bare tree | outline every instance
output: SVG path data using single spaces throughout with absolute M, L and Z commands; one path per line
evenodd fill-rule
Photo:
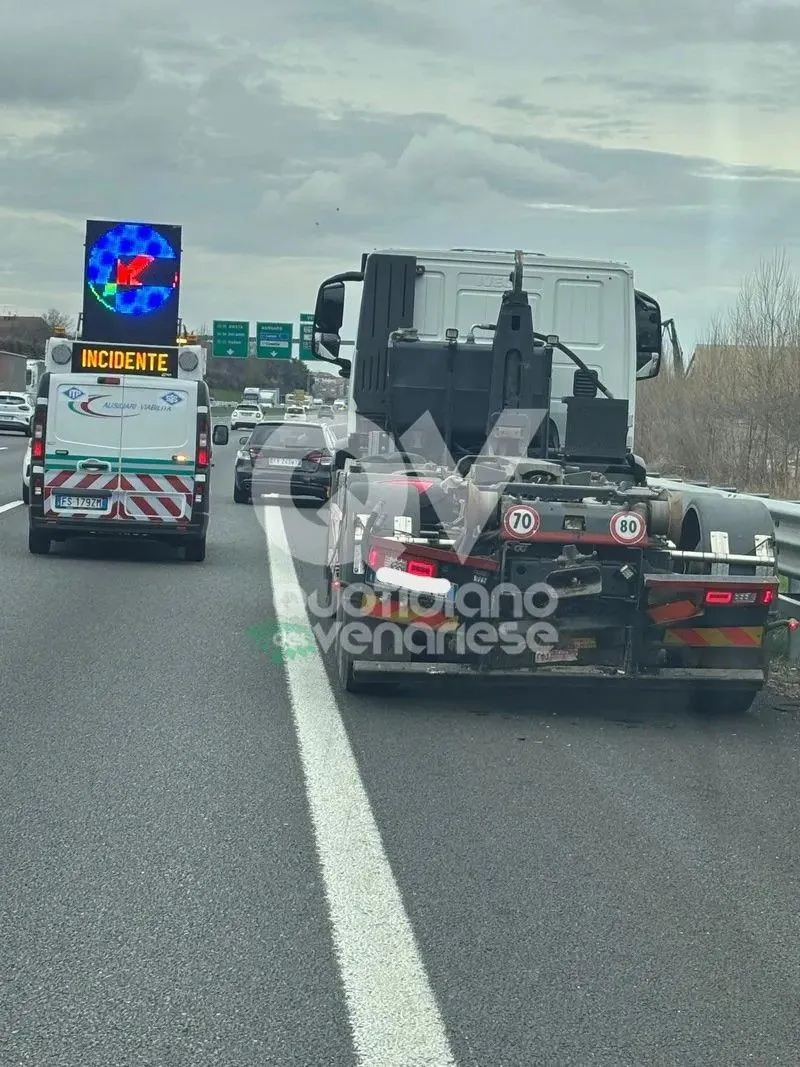
M 800 283 L 785 252 L 777 251 L 744 280 L 733 307 L 710 324 L 687 378 L 678 378 L 667 366 L 658 380 L 640 383 L 637 393 L 637 448 L 657 470 L 795 499 L 800 492 Z
M 75 327 L 75 318 L 55 308 L 50 308 L 41 315 L 42 319 L 52 331 L 63 330 L 68 334 L 74 333 Z

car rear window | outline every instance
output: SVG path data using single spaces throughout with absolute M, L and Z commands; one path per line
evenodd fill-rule
M 16 394 L 0 393 L 0 404 L 16 406 L 28 406 L 27 397 Z
M 299 424 L 273 423 L 258 427 L 252 432 L 249 443 L 254 446 L 262 447 L 266 444 L 276 447 L 285 448 L 327 448 L 327 441 L 323 430 L 318 426 Z

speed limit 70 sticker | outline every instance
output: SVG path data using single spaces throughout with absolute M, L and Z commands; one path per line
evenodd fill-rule
M 532 538 L 538 532 L 540 525 L 540 517 L 538 512 L 532 507 L 528 505 L 514 505 L 505 512 L 503 520 L 503 530 L 507 537 L 522 540 Z
M 609 527 L 611 538 L 620 545 L 632 546 L 639 544 L 646 538 L 647 530 L 644 518 L 638 513 L 634 511 L 619 511 L 612 516 Z

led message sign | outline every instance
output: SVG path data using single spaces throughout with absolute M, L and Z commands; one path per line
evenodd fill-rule
M 81 335 L 83 340 L 108 345 L 143 346 L 173 346 L 178 333 L 181 250 L 181 226 L 89 220 L 86 225 L 86 246 L 84 272 L 83 313 Z
M 107 372 L 115 372 L 127 375 L 143 375 L 178 378 L 178 348 L 118 348 L 104 347 L 83 343 L 74 343 L 71 366 L 72 373 Z

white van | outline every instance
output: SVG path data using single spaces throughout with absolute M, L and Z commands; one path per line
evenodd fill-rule
M 205 558 L 208 520 L 211 458 L 210 396 L 205 380 L 116 373 L 75 373 L 47 371 L 40 384 L 32 430 L 29 538 L 29 550 L 35 554 L 47 554 L 52 542 L 92 535 L 104 537 L 130 535 L 167 541 L 184 548 L 186 560 L 199 562 Z M 216 426 L 213 436 L 214 443 L 227 444 L 228 427 Z

